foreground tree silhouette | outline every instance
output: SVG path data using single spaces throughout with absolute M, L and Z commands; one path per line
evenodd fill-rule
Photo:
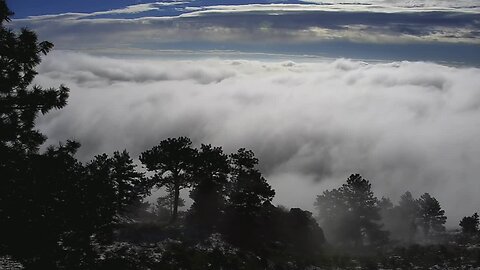
M 315 205 L 319 211 L 319 216 L 322 221 L 324 226 L 331 232 L 333 236 L 340 244 L 347 245 L 352 245 L 356 247 L 362 246 L 367 244 L 372 245 L 377 245 L 383 243 L 387 240 L 387 233 L 381 230 L 381 226 L 379 222 L 381 218 L 379 212 L 378 200 L 371 190 L 371 185 L 369 181 L 363 178 L 358 174 L 352 174 L 340 188 L 325 192 L 317 197 Z
M 178 208 L 181 189 L 191 186 L 192 182 L 192 174 L 197 151 L 191 147 L 192 143 L 189 138 L 183 137 L 171 138 L 161 141 L 159 145 L 142 153 L 139 160 L 145 165 L 148 170 L 154 172 L 152 179 L 153 183 L 158 187 L 165 187 L 173 192 L 173 209 L 170 222 L 172 223 L 176 221 L 178 216 Z
M 226 190 L 228 182 L 229 165 L 227 155 L 224 154 L 221 147 L 213 147 L 210 145 L 202 145 L 196 159 L 194 171 L 193 189 L 189 195 L 194 201 L 188 213 L 187 220 L 187 224 L 191 232 L 201 237 L 205 237 L 215 232 L 219 232 L 219 227 L 223 216 L 226 203 Z
M 81 224 L 82 220 L 78 218 L 78 211 L 84 208 L 76 200 L 78 193 L 75 189 L 80 184 L 77 180 L 81 178 L 82 167 L 73 156 L 79 146 L 75 143 L 71 142 L 57 148 L 50 148 L 44 155 L 32 154 L 25 157 L 21 163 L 17 161 L 16 166 L 21 166 L 21 170 L 11 177 L 9 194 L 2 194 L 1 215 L 1 239 L 2 251 L 21 261 L 27 268 L 38 269 L 55 269 L 58 258 L 67 256 L 59 242 L 65 243 L 65 246 L 75 246 L 68 255 L 79 258 L 79 246 L 85 247 L 84 238 L 80 239 L 79 234 L 84 234 L 74 229 Z M 76 212 L 73 216 L 72 210 Z
M 80 163 L 73 157 L 80 144 L 73 142 L 55 148 L 51 147 L 43 154 L 29 154 L 22 164 L 22 171 L 15 175 L 16 184 L 10 195 L 4 197 L 6 205 L 2 205 L 2 218 L 7 217 L 7 220 L 2 219 L 1 243 L 3 251 L 19 260 L 29 269 L 55 269 L 59 268 L 76 269 L 89 269 L 96 258 L 93 250 L 92 241 L 103 243 L 111 241 L 111 233 L 117 217 L 123 214 L 126 207 L 138 201 L 147 193 L 147 188 L 142 183 L 142 174 L 136 172 L 132 161 L 126 152 L 116 153 L 111 157 L 104 155 L 99 156 L 86 165 Z
M 285 226 L 284 231 L 287 240 L 285 242 L 290 250 L 289 252 L 299 257 L 303 256 L 307 258 L 310 257 L 317 256 L 321 253 L 323 243 L 324 245 L 325 240 L 322 229 L 318 225 L 314 218 L 312 213 L 298 208 L 292 208 L 289 212 L 286 220 L 282 222 Z
M 471 216 L 463 217 L 460 222 L 459 225 L 461 227 L 462 231 L 462 233 L 467 234 L 473 234 L 478 233 L 479 229 L 479 215 L 476 213 L 475 213 Z
M 232 242 L 238 245 L 254 248 L 259 246 L 264 239 L 261 230 L 265 229 L 265 223 L 268 218 L 271 201 L 275 194 L 274 190 L 270 186 L 257 168 L 258 160 L 252 151 L 241 148 L 235 153 L 230 155 L 231 177 L 231 181 L 228 196 L 228 204 L 226 216 L 226 234 Z M 257 235 L 254 237 L 250 236 Z
M 437 232 L 441 232 L 445 231 L 444 225 L 446 222 L 447 217 L 445 215 L 445 211 L 441 207 L 439 202 L 433 197 L 429 194 L 425 193 L 417 200 L 419 209 L 420 225 L 422 228 L 425 236 L 430 236 L 432 231 Z
M 48 42 L 39 42 L 35 33 L 24 28 L 18 34 L 4 27 L 13 14 L 8 8 L 4 0 L 0 0 L 0 177 L 0 225 L 2 229 L 0 233 L 0 249 L 15 256 L 30 257 L 46 248 L 36 246 L 36 241 L 30 241 L 30 246 L 21 248 L 20 244 L 26 244 L 28 239 L 25 233 L 29 234 L 30 229 L 39 224 L 44 224 L 45 215 L 53 210 L 49 207 L 44 207 L 33 199 L 39 197 L 43 199 L 42 189 L 34 189 L 49 183 L 41 183 L 41 176 L 33 174 L 35 164 L 49 160 L 57 154 L 74 152 L 77 146 L 70 144 L 55 151 L 51 150 L 50 155 L 42 156 L 37 155 L 39 146 L 45 141 L 45 137 L 38 131 L 34 129 L 34 121 L 39 113 L 46 113 L 53 109 L 59 109 L 66 105 L 68 94 L 68 89 L 62 86 L 57 89 L 44 89 L 39 86 L 29 87 L 36 73 L 34 68 L 40 63 L 42 54 L 47 54 L 54 46 Z M 46 225 L 47 230 L 42 237 L 51 240 L 49 231 L 55 231 L 65 223 L 61 222 L 52 227 Z M 74 161 L 66 161 L 75 168 Z M 58 202 L 51 202 L 52 207 Z M 55 249 L 50 253 L 55 256 Z M 53 241 L 45 241 L 54 245 Z
M 112 226 L 116 218 L 126 213 L 128 207 L 140 202 L 146 194 L 148 194 L 151 187 L 143 178 L 143 174 L 136 171 L 133 161 L 127 152 L 115 152 L 111 157 L 105 154 L 96 156 L 92 161 L 85 165 L 83 184 L 84 189 L 80 191 L 83 197 L 79 200 L 85 203 L 86 208 L 81 214 L 89 215 L 84 218 L 92 223 L 84 227 L 93 228 L 92 234 L 96 233 L 100 241 L 111 241 Z
M 68 88 L 61 86 L 57 89 L 44 89 L 39 86 L 29 87 L 36 73 L 34 68 L 40 63 L 42 54 L 47 54 L 54 46 L 48 42 L 39 42 L 35 33 L 23 28 L 18 35 L 3 25 L 10 20 L 12 13 L 6 5 L 5 0 L 0 0 L 0 6 L 0 167 L 2 178 L 0 192 L 5 193 L 0 196 L 0 200 L 5 199 L 4 195 L 12 192 L 12 185 L 17 184 L 14 178 L 15 174 L 22 170 L 22 164 L 29 153 L 36 153 L 40 145 L 45 141 L 45 137 L 38 131 L 34 129 L 34 121 L 39 113 L 46 113 L 53 109 L 65 107 L 68 96 Z M 0 201 L 0 205 L 5 205 L 5 201 Z
M 45 141 L 45 137 L 38 131 L 34 129 L 34 121 L 40 112 L 44 114 L 53 109 L 65 107 L 68 96 L 68 89 L 62 85 L 57 89 L 52 88 L 44 89 L 39 86 L 29 87 L 37 73 L 34 68 L 41 62 L 40 54 L 46 54 L 52 49 L 53 44 L 45 41 L 39 42 L 36 33 L 23 28 L 18 35 L 11 30 L 5 28 L 4 23 L 10 20 L 9 18 L 13 13 L 9 10 L 4 1 L 0 1 L 0 41 L 0 144 L 2 156 L 10 154 L 14 151 L 20 153 L 35 152 L 41 144 Z
M 70 141 L 57 147 L 50 147 L 42 154 L 38 149 L 47 138 L 34 128 L 34 122 L 38 114 L 65 107 L 69 89 L 62 86 L 57 89 L 44 89 L 39 86 L 29 87 L 36 73 L 35 68 L 40 62 L 40 56 L 49 52 L 53 45 L 48 42 L 38 42 L 35 32 L 24 29 L 18 34 L 5 28 L 4 24 L 12 14 L 9 10 L 4 1 L 0 1 L 0 177 L 0 254 L 7 254 L 22 262 L 26 269 L 91 269 L 95 257 L 92 247 L 92 241 L 108 241 L 115 218 L 123 213 L 125 207 L 143 197 L 148 191 L 141 174 L 135 171 L 135 167 L 127 152 L 115 153 L 112 157 L 102 155 L 86 165 L 81 164 L 74 156 L 80 144 Z
M 275 192 L 267 182 L 267 181 L 256 167 L 258 164 L 258 159 L 254 157 L 254 153 L 243 148 L 241 148 L 235 153 L 230 155 L 232 176 L 229 197 L 229 205 L 237 212 L 246 215 L 254 216 L 259 214 L 263 207 L 271 202 L 275 194 Z

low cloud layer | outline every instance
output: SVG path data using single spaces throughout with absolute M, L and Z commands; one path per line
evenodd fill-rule
M 378 196 L 388 196 L 395 200 L 407 189 L 418 195 L 427 191 L 438 198 L 447 211 L 450 225 L 457 225 L 459 217 L 479 211 L 480 167 L 480 69 L 451 67 L 422 62 L 367 63 L 342 59 L 309 63 L 233 60 L 170 61 L 158 59 L 118 59 L 63 52 L 56 52 L 46 58 L 40 67 L 36 83 L 45 86 L 55 86 L 64 83 L 72 89 L 68 107 L 39 118 L 38 126 L 49 138 L 48 143 L 55 144 L 66 139 L 77 139 L 83 144 L 78 157 L 85 160 L 99 153 L 127 149 L 135 157 L 161 140 L 172 136 L 190 136 L 196 144 L 209 143 L 222 146 L 228 152 L 244 147 L 254 150 L 261 162 L 262 170 L 277 191 L 276 203 L 312 209 L 315 196 L 327 188 L 337 187 L 352 173 L 358 172 L 371 181 Z

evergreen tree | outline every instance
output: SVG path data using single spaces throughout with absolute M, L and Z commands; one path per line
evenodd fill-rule
M 2 229 L 0 233 L 0 250 L 27 263 L 35 261 L 45 265 L 61 251 L 56 243 L 58 232 L 66 228 L 66 223 L 58 219 L 50 219 L 51 213 L 60 210 L 64 199 L 63 194 L 69 193 L 54 185 L 56 180 L 37 173 L 61 174 L 70 179 L 74 178 L 77 164 L 72 155 L 78 147 L 75 143 L 70 143 L 56 150 L 52 149 L 45 155 L 38 155 L 39 146 L 45 141 L 45 136 L 34 128 L 34 122 L 39 113 L 46 113 L 53 109 L 59 109 L 66 105 L 69 90 L 65 87 L 45 89 L 39 86 L 30 86 L 36 74 L 35 67 L 40 63 L 42 54 L 47 54 L 54 46 L 48 42 L 39 42 L 36 33 L 27 29 L 23 29 L 18 33 L 6 28 L 5 24 L 13 14 L 6 5 L 5 0 L 0 0 L 0 177 L 0 225 Z M 59 165 L 59 168 L 38 166 L 41 165 Z M 39 227 L 45 230 L 39 235 Z M 45 252 L 51 247 L 50 254 Z
M 46 139 L 33 125 L 39 113 L 45 114 L 53 109 L 59 109 L 66 105 L 69 90 L 61 85 L 58 89 L 44 89 L 39 86 L 30 86 L 36 74 L 35 67 L 40 63 L 41 55 L 49 52 L 53 46 L 50 42 L 39 42 L 35 33 L 24 28 L 18 34 L 3 26 L 12 14 L 3 0 L 0 1 L 0 194 L 0 253 L 10 255 L 22 262 L 26 269 L 89 269 L 95 257 L 92 250 L 92 240 L 106 240 L 116 216 L 122 213 L 125 207 L 145 194 L 149 188 L 142 182 L 142 174 L 137 173 L 133 164 L 127 153 L 115 153 L 113 157 L 101 156 L 85 166 L 76 160 L 74 156 L 81 144 L 71 141 L 56 147 L 50 147 L 43 153 L 39 153 L 39 147 Z
M 1 217 L 0 245 L 5 253 L 22 262 L 27 269 L 56 269 L 60 258 L 77 257 L 77 262 L 81 261 L 79 254 L 88 250 L 89 242 L 83 236 L 86 228 L 77 229 L 86 221 L 80 218 L 84 212 L 78 197 L 79 193 L 78 189 L 81 183 L 83 167 L 73 156 L 78 148 L 78 143 L 69 142 L 57 148 L 50 147 L 45 154 L 27 154 L 24 159 L 15 165 L 21 165 L 21 169 L 11 178 L 11 188 L 7 194 L 2 194 Z M 67 246 L 70 252 L 64 251 Z
M 260 211 L 265 205 L 270 203 L 276 193 L 273 190 L 261 173 L 256 167 L 258 164 L 258 159 L 254 157 L 254 153 L 243 148 L 240 148 L 238 152 L 230 156 L 231 169 L 232 173 L 231 185 L 229 195 L 229 206 L 239 213 L 253 216 L 258 215 Z
M 292 208 L 289 212 L 286 220 L 282 222 L 284 223 L 286 228 L 285 236 L 289 240 L 285 242 L 290 246 L 289 253 L 294 254 L 298 257 L 309 257 L 317 255 L 318 256 L 325 241 L 323 231 L 313 217 L 313 213 L 297 208 Z
M 85 165 L 84 186 L 80 193 L 84 196 L 79 200 L 85 202 L 87 208 L 83 212 L 89 215 L 84 218 L 93 224 L 91 224 L 99 237 L 103 237 L 98 240 L 110 240 L 110 235 L 112 226 L 117 218 L 127 213 L 128 207 L 138 203 L 143 197 L 149 193 L 150 188 L 150 184 L 144 181 L 143 174 L 136 171 L 133 161 L 127 152 L 115 152 L 111 158 L 105 154 L 96 156 L 92 161 Z
M 197 151 L 191 147 L 192 143 L 190 139 L 185 137 L 181 137 L 177 138 L 171 138 L 161 141 L 159 145 L 154 147 L 150 150 L 143 152 L 140 157 L 140 161 L 145 165 L 148 170 L 154 172 L 154 176 L 152 178 L 153 183 L 158 187 L 167 187 L 167 189 L 172 190 L 174 195 L 173 212 L 172 211 L 171 223 L 175 222 L 178 216 L 178 208 L 180 197 L 180 190 L 187 187 L 191 186 L 192 182 L 192 174 L 197 153 Z
M 325 227 L 329 229 L 334 236 L 341 244 L 352 245 L 356 247 L 367 245 L 376 245 L 385 243 L 389 235 L 386 232 L 381 230 L 382 225 L 378 223 L 381 219 L 379 211 L 380 211 L 379 202 L 371 190 L 371 183 L 357 174 L 352 174 L 340 188 L 330 191 L 326 191 L 321 195 L 317 196 L 317 200 L 315 205 L 319 211 L 319 216 Z
M 271 201 L 275 195 L 274 191 L 256 167 L 258 163 L 258 159 L 254 157 L 254 153 L 242 148 L 235 153 L 230 155 L 231 177 L 230 189 L 228 195 L 227 220 L 225 230 L 228 237 L 235 244 L 252 248 L 257 248 L 264 244 L 264 231 L 269 229 L 266 226 L 271 214 Z M 250 236 L 255 235 L 255 237 Z
M 142 174 L 137 172 L 126 152 L 116 153 L 111 157 L 101 155 L 86 165 L 80 163 L 73 157 L 80 144 L 73 142 L 69 142 L 56 148 L 51 147 L 43 154 L 30 154 L 24 165 L 24 169 L 21 174 L 17 174 L 15 179 L 17 183 L 15 193 L 20 195 L 7 197 L 9 203 L 15 203 L 16 210 L 9 212 L 9 220 L 2 220 L 2 247 L 6 253 L 21 261 L 27 268 L 38 269 L 55 269 L 59 268 L 78 269 L 90 268 L 95 257 L 92 247 L 92 241 L 107 242 L 111 240 L 113 226 L 128 206 L 139 200 L 146 194 L 148 189 L 142 185 Z
M 401 238 L 407 240 L 408 242 L 412 242 L 414 237 L 417 232 L 417 221 L 419 218 L 419 206 L 418 201 L 415 200 L 409 190 L 402 195 L 400 199 L 399 204 L 396 208 L 398 212 L 399 218 L 398 216 L 397 223 L 400 228 L 400 233 Z
M 407 191 L 400 197 L 399 204 L 394 206 L 390 201 L 382 198 L 379 204 L 381 208 L 381 213 L 382 219 L 385 225 L 385 229 L 389 231 L 391 239 L 396 241 L 409 243 L 413 242 L 417 231 L 418 224 L 420 219 L 418 201 L 414 199 L 411 193 Z
M 30 87 L 36 73 L 35 68 L 41 61 L 41 55 L 46 54 L 53 48 L 53 44 L 45 41 L 39 42 L 37 36 L 34 32 L 24 28 L 18 34 L 9 29 L 5 28 L 4 23 L 9 21 L 12 14 L 3 0 L 0 3 L 0 118 L 0 151 L 3 163 L 11 155 L 18 155 L 29 152 L 36 152 L 41 144 L 45 141 L 45 137 L 38 131 L 34 129 L 34 121 L 39 113 L 45 114 L 51 110 L 65 107 L 68 96 L 68 89 L 62 85 L 57 89 L 53 88 L 45 89 L 37 85 Z
M 224 154 L 221 147 L 213 147 L 210 145 L 202 145 L 196 159 L 194 171 L 194 184 L 190 196 L 194 201 L 188 214 L 187 220 L 190 230 L 199 236 L 204 237 L 219 231 L 219 227 L 224 213 L 226 190 L 228 182 L 229 165 L 227 155 Z
M 479 215 L 476 213 L 469 217 L 463 217 L 459 224 L 462 230 L 462 233 L 467 234 L 473 234 L 478 233 L 479 229 Z
M 429 236 L 432 231 L 437 232 L 441 232 L 445 231 L 444 225 L 446 222 L 447 217 L 445 215 L 445 211 L 441 207 L 439 202 L 433 197 L 429 194 L 425 193 L 417 200 L 419 209 L 420 226 L 422 227 L 425 236 Z
M 24 199 L 19 187 L 23 185 L 28 186 L 28 182 L 20 182 L 21 175 L 27 171 L 26 166 L 29 162 L 30 154 L 36 154 L 40 145 L 45 141 L 45 137 L 39 131 L 34 129 L 34 121 L 39 113 L 46 113 L 53 109 L 65 107 L 68 94 L 68 88 L 62 86 L 57 89 L 44 89 L 39 86 L 30 87 L 33 79 L 36 74 L 35 67 L 40 63 L 42 54 L 47 54 L 54 46 L 48 42 L 39 42 L 36 33 L 23 28 L 18 34 L 5 27 L 5 22 L 8 22 L 13 14 L 8 8 L 4 0 L 0 4 L 0 174 L 2 178 L 0 182 L 0 220 L 6 222 L 12 219 L 11 215 L 15 215 L 17 209 L 15 205 Z

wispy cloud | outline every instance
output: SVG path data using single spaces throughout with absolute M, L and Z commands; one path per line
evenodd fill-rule
M 20 19 L 17 21 L 30 21 L 53 20 L 69 20 L 92 19 L 106 15 L 124 15 L 137 14 L 152 11 L 158 11 L 163 8 L 173 6 L 184 5 L 190 2 L 186 1 L 170 1 L 168 2 L 158 2 L 143 4 L 138 4 L 126 6 L 125 8 L 113 9 L 104 11 L 100 11 L 88 13 L 70 13 L 52 14 L 44 15 L 30 16 L 24 19 Z
M 460 217 L 474 211 L 480 200 L 477 193 L 479 187 L 480 137 L 480 70 L 475 68 L 456 68 L 421 62 L 368 63 L 343 59 L 313 63 L 273 62 L 222 60 L 172 61 L 149 59 L 119 59 L 58 52 L 47 58 L 41 66 L 37 83 L 48 87 L 64 83 L 73 88 L 69 105 L 61 111 L 49 114 L 39 120 L 39 128 L 49 136 L 49 144 L 72 137 L 83 143 L 79 156 L 85 159 L 95 154 L 126 148 L 135 156 L 169 136 L 189 136 L 197 143 L 211 143 L 224 146 L 227 152 L 240 147 L 252 148 L 258 155 L 264 172 L 277 190 L 279 203 L 311 209 L 314 196 L 326 188 L 338 185 L 352 172 L 359 172 L 373 181 L 376 192 L 396 198 L 407 189 L 415 193 L 430 192 L 439 198 L 454 223 Z
M 480 5 L 471 1 L 456 2 L 453 4 L 449 1 L 437 2 L 435 5 L 426 1 L 421 2 L 401 1 L 390 1 L 386 0 L 376 1 L 324 1 L 308 0 L 303 2 L 310 4 L 297 4 L 281 3 L 259 4 L 229 5 L 215 5 L 202 7 L 202 10 L 184 14 L 183 16 L 197 16 L 205 14 L 220 13 L 262 12 L 306 12 L 310 11 L 339 12 L 371 12 L 394 13 L 408 13 L 431 12 L 455 12 L 480 13 Z
M 27 26 L 37 31 L 42 38 L 54 42 L 58 48 L 78 50 L 93 49 L 170 49 L 175 48 L 197 50 L 205 49 L 209 50 L 216 49 L 273 52 L 281 46 L 301 54 L 320 54 L 334 56 L 362 57 L 367 54 L 374 58 L 385 57 L 387 49 L 374 49 L 383 52 L 375 54 L 372 45 L 392 45 L 432 46 L 430 50 L 420 52 L 407 47 L 396 53 L 402 59 L 411 59 L 408 54 L 418 57 L 425 55 L 427 60 L 437 61 L 443 57 L 447 61 L 479 63 L 480 21 L 477 13 L 456 11 L 428 12 L 396 12 L 390 13 L 382 11 L 348 11 L 348 8 L 332 9 L 335 5 L 299 4 L 260 4 L 194 7 L 201 10 L 172 15 L 161 8 L 162 2 L 128 7 L 124 9 L 86 14 L 64 14 L 31 18 L 13 21 L 13 25 L 17 27 Z M 187 7 L 178 2 L 168 2 L 176 5 L 183 10 Z M 130 19 L 122 16 L 131 14 L 138 14 Z M 358 50 L 360 44 L 367 44 L 362 50 Z M 338 52 L 343 48 L 350 48 L 345 52 Z M 351 56 L 349 52 L 355 52 L 359 55 Z M 362 8 L 367 5 L 353 5 Z M 113 17 L 105 16 L 113 14 L 119 15 Z

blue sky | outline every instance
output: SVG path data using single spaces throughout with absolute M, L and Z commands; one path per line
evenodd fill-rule
M 151 3 L 160 2 L 153 0 L 84 0 L 79 1 L 69 0 L 47 0 L 43 1 L 33 0 L 7 0 L 8 5 L 14 10 L 16 10 L 16 18 L 23 18 L 28 16 L 54 14 L 73 12 L 78 12 L 87 13 L 122 8 L 131 5 Z M 227 0 L 219 1 L 198 0 L 194 1 L 188 1 L 190 6 L 201 6 L 222 5 L 227 4 L 232 5 L 258 3 L 272 3 L 276 2 L 289 3 L 300 3 L 300 1 L 290 0 L 285 1 L 251 0 Z M 187 5 L 179 5 L 183 7 Z
M 70 12 L 92 12 L 111 9 L 121 8 L 130 5 L 141 3 L 156 2 L 154 1 L 119 0 L 83 0 L 79 1 L 71 0 L 47 0 L 43 1 L 33 0 L 6 0 L 11 9 L 15 10 L 16 18 L 23 18 L 27 16 L 38 15 L 54 14 Z
M 15 14 L 14 26 L 26 26 L 36 30 L 42 38 L 50 40 L 60 49 L 111 52 L 122 50 L 152 51 L 167 50 L 212 51 L 233 51 L 257 53 L 290 54 L 384 60 L 414 60 L 444 62 L 455 64 L 480 65 L 480 6 L 475 0 L 450 1 L 446 0 L 357 0 L 353 1 L 335 0 L 253 0 L 249 1 L 233 0 L 216 1 L 196 0 L 156 1 L 92 1 L 68 1 L 52 0 L 48 1 L 17 0 L 7 1 Z

